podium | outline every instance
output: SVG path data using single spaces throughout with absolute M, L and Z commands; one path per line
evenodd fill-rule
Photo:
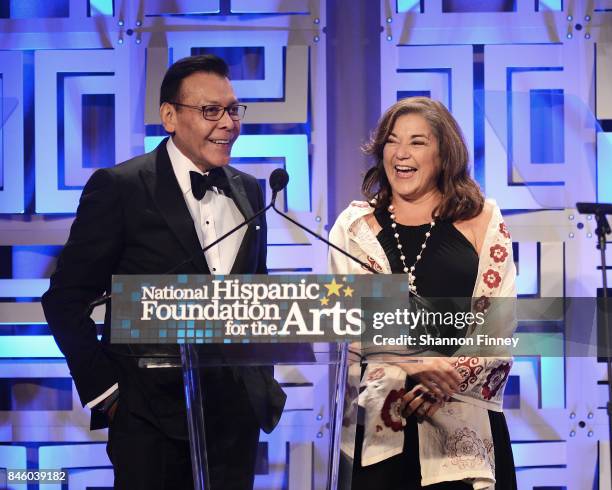
M 226 368 L 248 374 L 250 370 L 264 369 L 275 374 L 275 378 L 288 396 L 284 411 L 275 429 L 268 435 L 261 432 L 268 455 L 263 473 L 256 471 L 255 488 L 299 490 L 351 489 L 352 456 L 341 456 L 341 438 L 343 431 L 353 434 L 357 418 L 358 387 L 346 388 L 349 361 L 347 336 L 333 333 L 332 324 L 337 315 L 317 319 L 299 318 L 293 323 L 286 319 L 295 317 L 299 296 L 305 316 L 317 308 L 332 311 L 326 304 L 329 293 L 322 284 L 326 280 L 335 288 L 338 284 L 327 276 L 310 276 L 306 279 L 293 276 L 179 276 L 114 276 L 112 285 L 111 344 L 179 345 L 181 359 L 174 358 L 174 369 L 182 369 L 184 384 L 191 459 L 195 490 L 225 490 L 211 487 L 209 475 L 210 448 L 207 444 L 205 401 L 210 394 L 201 378 L 205 369 Z M 241 299 L 240 295 L 251 294 L 235 288 L 246 285 L 254 288 L 266 286 L 269 292 L 278 291 L 274 297 Z M 140 367 L 146 369 L 146 360 L 141 358 Z M 359 303 L 358 299 L 347 298 L 348 302 Z M 287 327 L 286 335 L 277 330 Z M 246 321 L 244 308 L 249 308 Z M 340 311 L 338 301 L 334 311 Z M 320 291 L 314 299 L 315 288 Z M 277 317 L 278 321 L 265 320 Z
M 180 346 L 182 368 L 187 406 L 187 418 L 195 489 L 211 489 L 208 473 L 208 455 L 205 432 L 206 414 L 204 408 L 204 400 L 207 395 L 205 384 L 201 382 L 199 374 L 202 367 L 226 367 L 248 369 L 265 366 L 279 370 L 283 368 L 300 368 L 307 371 L 309 367 L 316 367 L 318 372 L 326 371 L 330 389 L 328 400 L 314 400 L 315 402 L 328 404 L 328 409 L 323 411 L 329 420 L 324 420 L 322 415 L 314 416 L 326 430 L 317 433 L 319 448 L 328 448 L 327 452 L 318 452 L 313 455 L 318 463 L 312 467 L 311 485 L 303 481 L 299 484 L 299 488 L 350 490 L 352 466 L 347 459 L 343 458 L 341 471 L 340 437 L 343 424 L 346 426 L 351 414 L 345 413 L 345 390 L 347 375 L 347 343 L 321 344 L 302 343 L 304 344 L 287 344 L 265 345 L 266 349 L 257 349 L 257 345 L 249 345 L 228 346 L 220 349 L 216 355 L 211 356 L 201 350 L 197 344 L 184 344 Z M 301 475 L 300 479 L 304 477 L 308 480 L 308 475 Z M 239 350 L 233 347 L 247 347 Z M 352 423 L 356 423 L 356 414 Z

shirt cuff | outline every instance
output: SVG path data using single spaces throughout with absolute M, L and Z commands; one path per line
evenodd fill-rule
M 85 406 L 88 408 L 92 409 L 93 408 L 97 405 L 102 402 L 109 396 L 118 389 L 118 383 L 116 383 L 112 386 L 102 394 L 86 404 Z

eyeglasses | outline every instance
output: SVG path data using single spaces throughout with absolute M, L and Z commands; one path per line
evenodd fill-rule
M 242 120 L 245 114 L 247 106 L 238 104 L 225 107 L 218 105 L 211 105 L 197 106 L 184 104 L 175 102 L 171 102 L 172 105 L 190 108 L 200 111 L 205 119 L 211 121 L 217 121 L 221 119 L 226 111 L 232 120 L 237 121 Z

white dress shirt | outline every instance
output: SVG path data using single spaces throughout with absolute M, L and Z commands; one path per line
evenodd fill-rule
M 214 187 L 214 192 L 208 191 L 202 199 L 198 201 L 192 194 L 191 187 L 190 170 L 203 174 L 187 157 L 183 155 L 170 138 L 166 146 L 175 175 L 194 223 L 195 230 L 202 248 L 213 242 L 243 221 L 243 216 L 232 199 L 226 196 Z M 229 274 L 235 261 L 240 246 L 246 232 L 246 226 L 228 237 L 223 242 L 204 253 L 211 274 Z M 114 385 L 93 400 L 85 405 L 89 408 L 93 408 L 104 400 L 119 388 L 116 382 Z
M 196 232 L 202 248 L 213 242 L 236 226 L 245 219 L 232 199 L 214 188 L 214 192 L 208 191 L 202 199 L 198 201 L 193 195 L 191 189 L 190 170 L 203 174 L 187 157 L 183 155 L 170 138 L 166 145 L 173 169 L 194 223 Z M 229 274 L 232 268 L 246 231 L 246 226 L 228 237 L 223 242 L 204 253 L 211 274 Z

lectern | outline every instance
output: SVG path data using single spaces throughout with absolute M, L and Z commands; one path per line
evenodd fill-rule
M 314 344 L 310 343 L 301 344 L 277 344 L 266 349 L 256 348 L 263 346 L 255 344 L 238 349 L 231 345 L 219 350 L 219 356 L 211 356 L 201 350 L 197 344 L 181 344 L 181 365 L 184 379 L 193 473 L 195 489 L 210 489 L 207 476 L 207 448 L 204 429 L 206 421 L 206 415 L 203 408 L 206 395 L 206 386 L 200 381 L 199 372 L 202 367 L 216 367 L 223 366 L 246 369 L 262 366 L 273 366 L 277 371 L 283 368 L 299 368 L 305 373 L 312 367 L 319 373 L 326 371 L 330 387 L 328 399 L 313 400 L 314 404 L 328 404 L 329 409 L 322 411 L 327 414 L 328 420 L 321 420 L 321 425 L 328 429 L 317 434 L 321 440 L 317 447 L 328 447 L 327 453 L 315 453 L 318 467 L 312 471 L 319 471 L 318 475 L 312 474 L 312 486 L 299 484 L 303 488 L 338 489 L 350 490 L 350 465 L 345 457 L 340 473 L 340 439 L 343 426 L 356 423 L 356 412 L 350 421 L 350 412 L 345 413 L 345 392 L 347 369 L 347 343 Z M 300 437 L 295 428 L 295 436 Z
M 328 277 L 310 276 L 309 280 L 283 276 L 179 276 L 115 276 L 113 280 L 111 342 L 119 344 L 179 344 L 180 357 L 174 360 L 174 369 L 182 369 L 185 391 L 191 455 L 195 490 L 211 490 L 208 472 L 208 450 L 205 431 L 207 386 L 201 379 L 202 369 L 225 367 L 243 372 L 266 367 L 269 373 L 273 369 L 277 380 L 289 396 L 279 424 L 267 438 L 268 473 L 276 473 L 276 477 L 256 474 L 255 487 L 298 489 L 350 489 L 353 457 L 341 456 L 341 432 L 353 434 L 357 418 L 357 387 L 346 389 L 349 360 L 347 339 L 333 330 L 334 325 L 345 330 L 350 327 L 345 316 L 350 307 L 328 299 L 328 291 L 323 287 Z M 298 466 L 288 456 L 292 442 L 311 449 L 311 458 L 302 459 Z M 304 420 L 320 428 L 310 437 L 304 434 Z M 144 359 L 139 365 L 144 369 L 150 368 Z M 280 464 L 278 454 L 287 456 Z M 293 379 L 287 380 L 287 373 L 293 373 Z M 338 284 L 334 279 L 331 286 L 337 289 Z

